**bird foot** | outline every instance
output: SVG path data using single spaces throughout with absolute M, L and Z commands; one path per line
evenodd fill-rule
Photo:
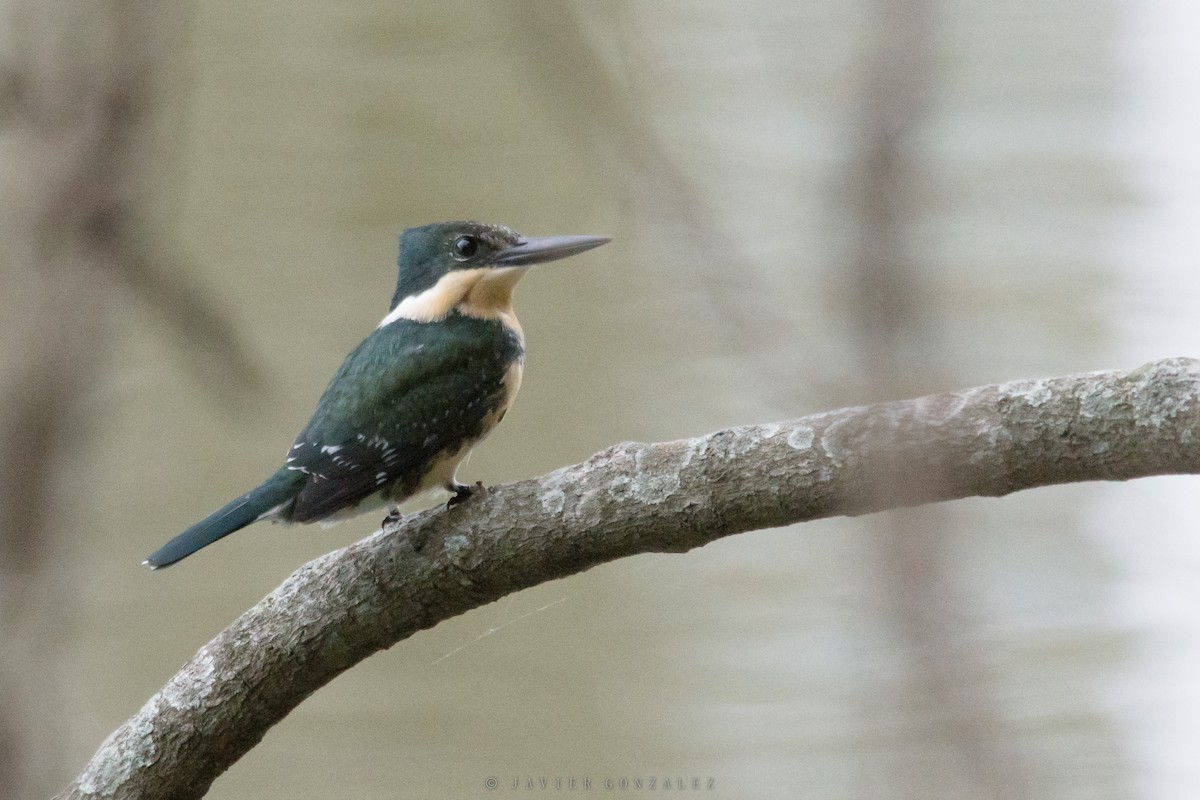
M 477 495 L 481 498 L 487 496 L 488 492 L 482 481 L 479 481 L 473 486 L 455 483 L 447 488 L 455 494 L 447 501 L 446 508 L 449 509 L 460 504 Z
M 393 524 L 397 522 L 401 519 L 402 515 L 399 508 L 393 508 L 383 520 L 381 523 L 381 528 L 388 526 L 389 524 Z

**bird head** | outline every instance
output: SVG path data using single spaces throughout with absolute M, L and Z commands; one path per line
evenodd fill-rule
M 505 226 L 465 221 L 432 224 L 405 230 L 400 237 L 397 287 L 386 322 L 401 317 L 425 321 L 442 317 L 471 294 L 505 303 L 511 296 L 512 287 L 528 267 L 580 253 L 608 242 L 609 238 L 594 236 L 565 236 L 525 238 Z

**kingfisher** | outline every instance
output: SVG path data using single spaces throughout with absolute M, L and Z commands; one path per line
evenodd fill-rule
M 581 253 L 611 241 L 600 236 L 562 236 L 525 238 L 505 226 L 458 220 L 404 230 L 400 237 L 397 286 L 387 314 L 373 331 L 344 360 L 317 403 L 316 410 L 287 453 L 283 466 L 261 484 L 193 525 L 149 556 L 144 563 L 154 569 L 167 566 L 260 519 L 292 523 L 327 522 L 398 504 L 428 489 L 443 488 L 452 493 L 448 506 L 466 499 L 473 490 L 454 477 L 465 456 L 504 418 L 520 387 L 525 353 L 523 332 L 512 307 L 513 288 L 529 267 Z

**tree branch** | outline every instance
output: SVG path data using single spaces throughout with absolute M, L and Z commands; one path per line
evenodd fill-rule
M 1011 383 L 824 413 L 775 424 L 744 426 L 667 444 L 619 443 L 577 465 L 504 487 L 449 511 L 435 509 L 405 518 L 381 533 L 307 563 L 208 644 L 137 713 L 110 736 L 62 798 L 195 798 L 307 696 L 355 663 L 425 628 L 513 592 L 617 558 L 647 552 L 683 552 L 731 534 L 839 515 L 852 515 L 970 496 L 998 496 L 1033 487 L 1088 480 L 1123 480 L 1154 475 L 1200 472 L 1200 361 L 1172 358 L 1129 372 L 1105 372 Z

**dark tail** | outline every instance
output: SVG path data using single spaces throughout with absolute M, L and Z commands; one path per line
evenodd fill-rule
M 190 555 L 200 549 L 252 523 L 272 509 L 285 503 L 294 496 L 303 481 L 303 473 L 284 468 L 277 472 L 263 484 L 231 502 L 181 533 L 149 556 L 143 563 L 155 569 L 170 565 Z

